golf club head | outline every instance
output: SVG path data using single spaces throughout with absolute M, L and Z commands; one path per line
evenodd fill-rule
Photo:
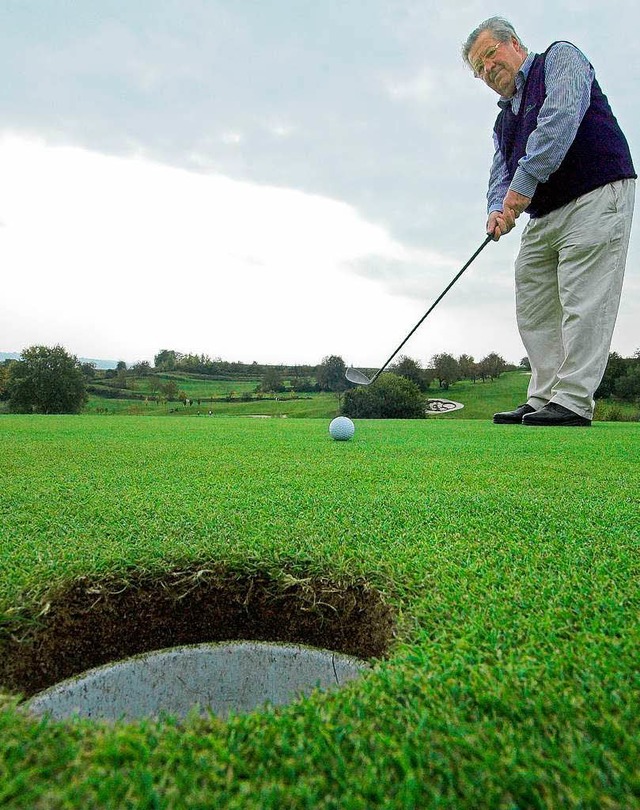
M 348 381 L 354 384 L 359 385 L 369 385 L 374 381 L 370 379 L 364 374 L 358 370 L 350 366 L 346 371 L 345 376 Z

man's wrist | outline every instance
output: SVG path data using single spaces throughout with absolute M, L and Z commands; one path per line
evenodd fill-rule
M 525 169 L 518 167 L 508 189 L 529 198 L 533 198 L 539 182 L 533 175 L 529 174 Z

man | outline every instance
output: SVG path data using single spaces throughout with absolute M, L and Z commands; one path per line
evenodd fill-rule
M 527 402 L 512 411 L 494 414 L 494 423 L 536 426 L 590 426 L 593 415 L 593 396 L 604 374 L 620 299 L 634 204 L 636 174 L 625 138 L 596 79 L 592 65 L 573 44 L 556 41 L 542 54 L 529 53 L 509 22 L 494 16 L 474 30 L 463 47 L 463 58 L 477 76 L 501 97 L 493 134 L 495 151 L 489 179 L 487 232 L 497 241 L 514 228 L 516 219 L 525 211 L 529 214 L 515 266 L 517 323 L 532 369 Z

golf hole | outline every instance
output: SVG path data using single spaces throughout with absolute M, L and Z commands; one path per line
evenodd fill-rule
M 250 712 L 268 705 L 281 706 L 312 693 L 316 689 L 333 690 L 360 676 L 368 666 L 365 662 L 350 656 L 300 645 L 288 645 L 263 642 L 235 642 L 178 647 L 144 654 L 98 668 L 44 690 L 29 701 L 26 707 L 30 713 L 37 715 L 47 714 L 57 719 L 76 717 L 105 720 L 132 720 L 169 715 L 183 718 L 192 712 L 212 713 L 225 720 L 230 714 Z
M 215 565 L 199 566 L 157 574 L 135 573 L 101 580 L 79 579 L 51 593 L 32 609 L 23 608 L 0 638 L 0 688 L 30 698 L 48 690 L 52 700 L 78 708 L 78 694 L 100 683 L 102 709 L 89 700 L 86 717 L 142 716 L 148 714 L 185 714 L 194 707 L 221 715 L 252 710 L 265 703 L 280 705 L 317 688 L 335 688 L 359 675 L 373 659 L 386 657 L 395 636 L 395 612 L 380 592 L 363 581 L 339 581 L 317 576 L 301 577 L 299 573 L 236 572 Z M 120 690 L 147 694 L 132 705 L 116 703 L 111 710 L 104 707 L 107 696 Z M 172 693 L 181 692 L 186 701 L 177 706 L 175 694 L 167 703 L 154 699 L 165 692 L 173 682 Z M 152 688 L 144 679 L 158 668 L 164 675 Z M 228 679 L 219 675 L 227 662 Z M 41 706 L 40 695 L 32 706 Z M 212 693 L 220 686 L 221 695 Z

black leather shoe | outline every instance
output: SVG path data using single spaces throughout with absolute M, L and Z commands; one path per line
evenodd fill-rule
M 550 403 L 536 412 L 525 415 L 522 420 L 522 425 L 533 426 L 578 426 L 587 427 L 591 425 L 591 420 L 581 416 L 559 404 L 555 403 Z
M 519 406 L 513 411 L 502 412 L 494 414 L 493 418 L 493 422 L 497 424 L 521 424 L 524 416 L 535 412 L 535 408 L 526 403 Z

